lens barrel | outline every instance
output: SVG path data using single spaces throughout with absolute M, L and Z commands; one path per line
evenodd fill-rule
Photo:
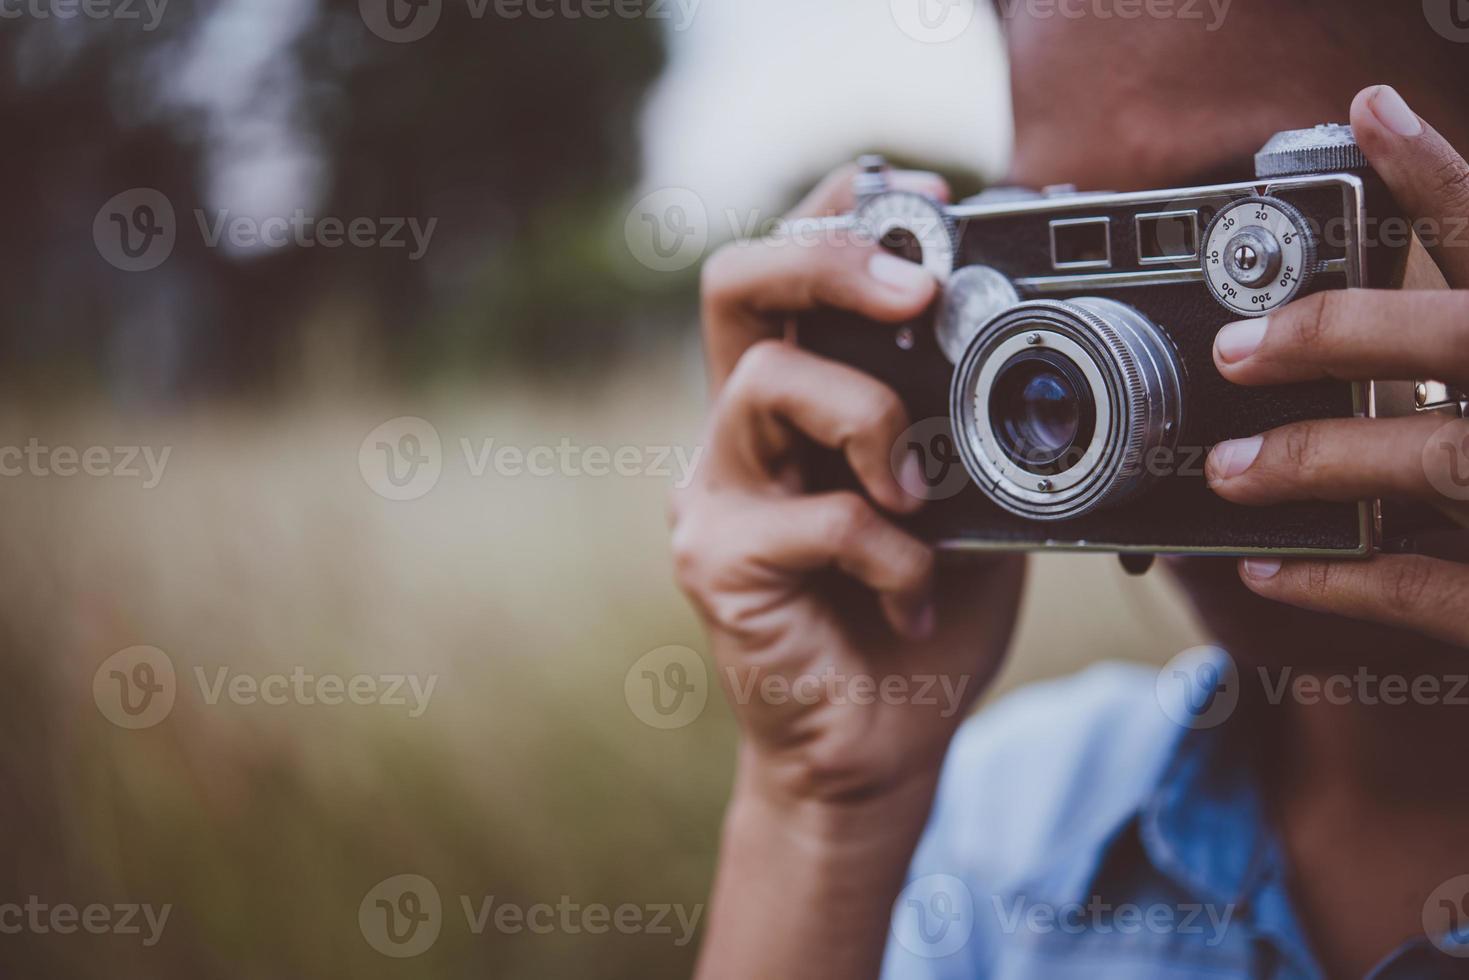
M 955 372 L 951 389 L 951 410 L 963 465 L 984 493 L 1007 511 L 1029 519 L 1051 521 L 1073 519 L 1133 497 L 1151 483 L 1160 470 L 1159 462 L 1174 451 L 1183 428 L 1182 370 L 1173 344 L 1157 326 L 1134 308 L 1110 299 L 1086 297 L 1068 301 L 1023 302 L 995 316 L 975 334 Z

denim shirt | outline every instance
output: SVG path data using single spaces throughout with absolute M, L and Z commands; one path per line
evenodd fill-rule
M 1189 727 L 1185 714 L 1153 669 L 1109 663 L 1013 694 L 966 724 L 951 749 L 932 816 L 894 910 L 883 974 L 889 980 L 1038 980 L 1239 977 L 1303 980 L 1324 976 L 1293 910 L 1285 881 L 1283 853 L 1270 828 L 1246 758 L 1230 734 L 1241 726 Z M 1375 980 L 1469 977 L 1469 950 L 1469 935 L 1409 940 L 1369 974 Z

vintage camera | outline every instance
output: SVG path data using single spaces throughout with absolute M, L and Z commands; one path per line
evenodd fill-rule
M 825 222 L 826 229 L 866 235 L 932 271 L 942 284 L 941 296 L 922 318 L 893 328 L 833 310 L 808 314 L 795 323 L 795 340 L 810 351 L 859 367 L 897 390 L 916 423 L 893 459 L 915 450 L 925 464 L 932 502 L 916 520 L 917 532 L 947 549 L 1091 550 L 1140 555 L 1163 553 L 1342 557 L 1367 555 L 1386 542 L 1381 505 L 1311 502 L 1252 508 L 1228 503 L 1208 489 L 1202 466 L 1212 445 L 1300 420 L 1376 415 L 1391 394 L 1387 386 L 1333 381 L 1266 388 L 1231 385 L 1216 371 L 1211 354 L 1215 335 L 1228 322 L 1265 315 L 1311 292 L 1352 287 L 1400 288 L 1412 235 L 1382 182 L 1371 172 L 1348 126 L 1329 125 L 1278 134 L 1255 156 L 1256 179 L 1213 186 L 1119 194 L 1002 189 L 946 209 L 920 195 L 887 189 L 881 159 L 864 157 L 853 214 Z M 821 466 L 823 484 L 851 484 L 840 461 L 828 458 Z

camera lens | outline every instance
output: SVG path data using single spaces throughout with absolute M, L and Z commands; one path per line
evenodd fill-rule
M 1006 510 L 1032 520 L 1055 521 L 1073 519 L 1129 499 L 1144 490 L 1156 476 L 1155 450 L 1175 450 L 1183 427 L 1182 369 L 1168 336 L 1136 309 L 1111 299 L 1084 297 L 1063 302 L 1035 301 L 1020 303 L 994 316 L 974 334 L 956 368 L 951 389 L 951 407 L 961 460 L 981 491 Z
M 1096 415 L 1091 388 L 1080 369 L 1063 356 L 1050 350 L 1018 353 L 1000 368 L 990 394 L 989 411 L 992 427 L 1006 456 L 1031 473 L 1053 475 L 1073 466 L 1092 439 Z

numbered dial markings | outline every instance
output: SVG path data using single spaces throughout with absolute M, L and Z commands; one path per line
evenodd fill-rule
M 885 247 L 924 266 L 942 283 L 946 281 L 953 268 L 955 252 L 951 222 L 940 205 L 919 194 L 907 192 L 889 192 L 874 197 L 860 204 L 854 216 L 860 226 Z
M 1249 317 L 1264 315 L 1292 301 L 1315 275 L 1316 243 L 1303 216 L 1293 206 L 1272 198 L 1255 197 L 1237 201 L 1220 211 L 1211 223 L 1203 243 L 1203 265 L 1206 283 L 1218 302 L 1233 313 Z

